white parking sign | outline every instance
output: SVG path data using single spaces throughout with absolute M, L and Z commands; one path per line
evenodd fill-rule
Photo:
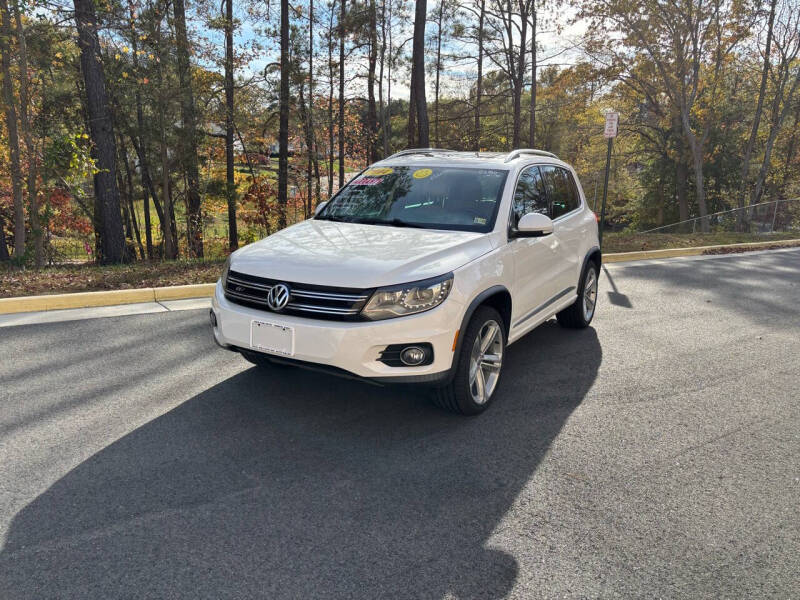
M 618 132 L 619 113 L 615 112 L 608 112 L 605 116 L 605 121 L 604 138 L 608 139 L 616 137 Z

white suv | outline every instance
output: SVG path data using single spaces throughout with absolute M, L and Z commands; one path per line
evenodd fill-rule
M 380 382 L 422 383 L 434 387 L 437 404 L 465 415 L 483 412 L 491 401 L 501 373 L 505 348 L 554 314 L 565 328 L 586 328 L 594 315 L 601 258 L 596 217 L 587 205 L 574 170 L 552 154 L 536 150 L 517 150 L 507 154 L 420 149 L 400 152 L 364 170 L 329 201 L 320 205 L 313 217 L 232 253 L 217 284 L 210 316 L 217 344 L 236 351 L 256 365 L 292 364 Z

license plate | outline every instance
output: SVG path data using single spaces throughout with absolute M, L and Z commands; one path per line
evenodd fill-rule
M 293 356 L 294 352 L 294 328 L 274 323 L 252 320 L 251 325 L 250 347 L 260 351 L 288 356 Z

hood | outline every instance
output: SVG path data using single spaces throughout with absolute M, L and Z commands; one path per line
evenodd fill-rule
M 231 269 L 246 274 L 298 283 L 359 288 L 369 288 L 415 281 L 447 273 L 491 251 L 492 245 L 487 234 L 459 231 L 432 230 L 314 220 L 308 220 L 283 230 L 239 250 L 232 255 Z

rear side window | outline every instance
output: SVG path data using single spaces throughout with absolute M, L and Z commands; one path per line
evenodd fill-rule
M 573 210 L 577 209 L 580 205 L 576 187 L 571 174 L 567 170 L 560 167 L 552 166 L 541 166 L 544 181 L 549 197 L 551 207 L 550 210 L 550 217 L 554 219 Z
M 539 213 L 549 216 L 549 210 L 548 201 L 541 173 L 538 166 L 526 168 L 519 177 L 513 200 L 513 216 L 514 220 L 513 225 L 516 226 L 522 216 L 528 213 Z

